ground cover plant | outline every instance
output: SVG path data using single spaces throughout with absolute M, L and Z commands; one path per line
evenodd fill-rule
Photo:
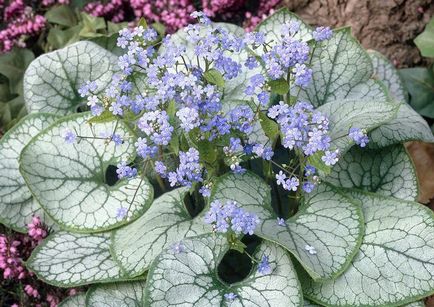
M 0 140 L 1 223 L 22 232 L 36 213 L 52 231 L 26 261 L 27 268 L 45 282 L 60 287 L 91 286 L 87 292 L 67 299 L 61 306 L 289 306 L 315 305 L 336 306 L 399 306 L 418 301 L 434 292 L 433 240 L 434 216 L 429 209 L 415 202 L 418 192 L 416 174 L 403 143 L 414 139 L 432 143 L 434 138 L 428 125 L 406 102 L 406 92 L 395 69 L 381 54 L 365 51 L 353 37 L 349 28 L 331 30 L 325 27 L 312 28 L 287 10 L 280 10 L 261 23 L 254 32 L 247 33 L 235 25 L 211 22 L 203 13 L 192 13 L 200 21 L 160 40 L 155 30 L 142 21 L 136 28 L 120 30 L 117 46 L 125 51 L 118 56 L 92 42 L 81 41 L 40 57 L 31 62 L 24 76 L 24 97 L 28 114 Z

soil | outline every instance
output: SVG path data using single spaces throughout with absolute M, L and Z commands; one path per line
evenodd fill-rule
M 312 25 L 325 25 L 333 27 L 351 26 L 353 33 L 361 42 L 365 48 L 374 49 L 381 52 L 394 62 L 397 67 L 403 67 L 424 66 L 428 63 L 427 59 L 422 58 L 412 40 L 423 31 L 425 26 L 434 14 L 434 0 L 428 0 L 283 0 L 283 4 Z

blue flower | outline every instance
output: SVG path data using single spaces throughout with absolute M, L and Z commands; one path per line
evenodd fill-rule
M 135 142 L 136 150 L 137 154 L 143 158 L 145 159 L 149 157 L 152 158 L 156 155 L 158 150 L 157 146 L 152 146 L 148 145 L 148 143 L 146 139 L 139 137 L 137 140 L 136 144 Z
M 272 157 L 274 154 L 274 153 L 271 147 L 265 147 L 264 145 L 260 144 L 255 144 L 253 147 L 252 151 L 258 156 L 265 160 L 269 161 Z
M 170 249 L 173 253 L 174 254 L 178 254 L 184 252 L 185 252 L 186 248 L 184 244 L 180 241 L 181 242 L 176 242 L 171 245 L 170 248 Z
M 312 34 L 315 40 L 315 41 L 320 42 L 329 39 L 332 35 L 332 30 L 328 27 L 324 27 L 320 26 L 322 27 L 317 27 L 313 33 L 314 34 Z
M 298 178 L 293 176 L 293 177 L 290 178 L 286 180 L 284 185 L 283 186 L 284 189 L 290 191 L 297 191 L 298 187 L 300 183 Z
M 257 270 L 259 274 L 263 275 L 267 275 L 271 273 L 272 271 L 269 261 L 269 257 L 265 255 L 263 255 L 261 261 L 259 262 Z
M 86 81 L 86 83 L 81 86 L 78 90 L 78 94 L 79 93 L 81 97 L 85 97 L 86 96 L 90 93 L 92 93 L 96 91 L 97 89 L 97 85 L 95 81 Z
M 128 209 L 124 207 L 119 207 L 121 208 L 117 208 L 116 215 L 116 216 L 118 219 L 122 219 L 127 215 L 128 211 Z
M 180 163 L 177 169 L 173 172 L 168 172 L 168 177 L 171 187 L 178 185 L 187 186 L 191 186 L 195 182 L 202 182 L 202 173 L 203 169 L 199 162 L 199 152 L 195 148 L 191 148 L 186 152 L 179 151 Z
M 116 170 L 119 179 L 126 178 L 134 178 L 136 175 L 137 177 L 137 169 L 135 168 L 133 168 L 127 165 L 126 162 L 122 162 L 117 165 L 117 170 Z
M 156 145 L 167 145 L 170 141 L 172 136 L 173 128 L 169 123 L 169 119 L 167 113 L 164 111 L 153 111 L 144 113 L 137 123 L 138 128 L 144 132 Z
M 308 244 L 305 245 L 305 249 L 309 254 L 313 255 L 317 254 L 317 253 L 316 249 L 312 246 Z
M 226 203 L 222 203 L 218 200 L 211 202 L 209 211 L 206 214 L 204 218 L 205 223 L 210 224 L 213 226 L 214 231 L 219 232 L 226 233 L 229 229 L 233 230 L 236 234 L 248 234 L 252 235 L 254 231 L 259 223 L 259 220 L 255 214 L 247 212 L 237 206 L 237 203 L 233 201 L 227 201 Z
M 231 169 L 233 173 L 238 174 L 242 174 L 246 172 L 246 169 L 240 166 L 238 162 L 230 165 L 230 169 Z
M 224 294 L 224 297 L 226 301 L 232 302 L 238 297 L 237 294 L 236 294 L 232 292 Z
M 303 88 L 307 87 L 309 84 L 312 78 L 312 69 L 308 68 L 305 64 L 301 64 L 297 63 L 294 67 L 295 80 L 295 84 Z
M 326 151 L 324 156 L 321 157 L 322 161 L 328 166 L 332 166 L 336 164 L 338 160 L 339 156 L 339 150 L 334 150 L 336 151 Z
M 176 112 L 176 116 L 177 116 L 181 123 L 180 126 L 187 132 L 188 132 L 196 127 L 198 127 L 200 124 L 199 114 L 197 110 L 193 108 L 187 107 L 185 107 Z
M 280 226 L 286 226 L 286 223 L 284 219 L 282 218 L 277 217 L 277 224 Z
M 302 189 L 307 193 L 311 193 L 315 187 L 315 184 L 309 181 L 307 181 L 303 183 Z
M 64 139 L 67 144 L 71 144 L 75 142 L 76 138 L 76 134 L 70 130 L 68 130 L 64 135 Z
M 361 129 L 352 127 L 354 128 L 350 128 L 349 135 L 349 137 L 355 141 L 357 145 L 358 145 L 361 147 L 365 147 L 369 141 L 369 139 L 365 131 Z
M 310 165 L 306 165 L 304 171 L 305 173 L 305 177 L 306 175 L 307 177 L 315 174 L 316 172 L 316 168 L 314 166 Z
M 203 186 L 199 189 L 199 193 L 204 197 L 210 197 L 211 195 L 211 190 L 210 188 L 206 186 Z
M 258 67 L 258 62 L 255 57 L 251 56 L 249 56 L 245 62 L 244 64 L 249 70 L 250 68 L 250 70 L 255 68 Z
M 167 168 L 164 163 L 160 161 L 156 161 L 155 163 L 155 167 L 154 168 L 156 173 L 160 175 L 163 179 L 164 178 L 167 176 Z
M 115 134 L 112 135 L 111 139 L 114 143 L 116 146 L 121 145 L 123 144 L 123 140 L 121 136 L 120 135 L 115 133 Z
M 276 181 L 278 185 L 280 185 L 285 186 L 286 178 L 288 177 L 282 172 L 284 171 L 279 171 L 279 173 L 274 177 L 276 177 Z

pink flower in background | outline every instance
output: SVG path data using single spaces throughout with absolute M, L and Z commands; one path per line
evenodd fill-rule
M 131 0 L 130 3 L 136 17 L 143 17 L 150 22 L 158 22 L 163 23 L 166 27 L 167 32 L 171 33 L 182 27 L 188 25 L 194 19 L 189 15 L 196 10 L 191 0 Z
M 106 3 L 102 3 L 101 1 L 91 2 L 84 7 L 84 11 L 92 16 L 103 17 L 113 22 L 122 22 L 125 18 L 125 12 L 124 8 L 125 4 L 123 0 L 111 0 Z
M 24 40 L 29 36 L 33 36 L 40 33 L 40 31 L 45 27 L 46 19 L 41 15 L 34 14 L 32 8 L 26 5 L 23 0 L 14 0 L 4 9 L 3 22 L 8 26 L 0 31 L 0 52 L 5 52 L 11 50 L 14 46 L 25 47 L 25 43 Z
M 245 5 L 246 0 L 202 0 L 202 8 L 205 14 L 210 17 L 214 17 L 218 14 L 228 14 L 232 15 L 233 11 L 236 10 Z M 230 16 L 226 16 L 224 17 L 228 17 Z
M 47 235 L 47 231 L 46 227 L 41 221 L 40 217 L 36 216 L 32 217 L 32 222 L 27 225 L 28 227 L 28 234 L 30 238 L 31 238 L 39 244 Z
M 194 21 L 190 14 L 197 10 L 202 10 L 209 16 L 217 20 L 243 22 L 244 27 L 250 31 L 267 16 L 272 13 L 281 0 L 261 0 L 257 1 L 239 0 L 201 0 L 201 7 L 194 7 L 194 0 L 100 0 L 87 3 L 83 10 L 93 16 L 102 17 L 113 22 L 129 21 L 143 17 L 150 23 L 157 22 L 164 24 L 168 33 L 172 33 Z M 3 27 L 0 31 L 0 53 L 9 51 L 15 46 L 24 48 L 26 40 L 30 37 L 34 37 L 40 34 L 46 26 L 46 21 L 43 15 L 48 8 L 57 4 L 69 4 L 70 0 L 13 0 L 6 4 L 4 0 L 0 0 L 0 12 L 3 11 L 2 21 Z M 37 7 L 34 11 L 32 7 Z
M 261 1 L 259 2 L 259 6 L 256 12 L 255 13 L 248 11 L 245 14 L 244 28 L 248 31 L 253 31 L 258 24 L 263 20 L 270 15 L 274 13 L 274 8 L 278 6 L 280 4 L 281 0 L 267 0 L 265 1 Z

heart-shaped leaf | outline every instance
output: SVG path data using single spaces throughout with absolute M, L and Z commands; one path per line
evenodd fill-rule
M 108 282 L 125 279 L 124 274 L 116 263 L 112 258 L 109 251 L 110 235 L 106 233 L 100 234 L 75 234 L 62 231 L 52 234 L 47 238 L 33 251 L 31 256 L 25 264 L 31 271 L 35 272 L 38 278 L 49 284 L 61 287 L 72 287 L 99 282 Z
M 35 59 L 34 55 L 32 51 L 28 49 L 22 48 L 15 48 L 11 51 L 0 55 L 0 68 L 1 74 L 5 76 L 8 80 L 9 89 L 10 93 L 22 94 L 23 91 L 22 86 L 22 81 L 24 73 L 29 64 Z
M 149 272 L 146 285 L 144 305 L 152 307 L 157 306 L 193 306 L 197 307 L 206 306 L 223 306 L 230 305 L 230 301 L 224 295 L 232 293 L 237 296 L 231 303 L 235 306 L 255 306 L 259 307 L 272 306 L 296 306 L 302 304 L 302 297 L 298 280 L 290 258 L 284 249 L 271 242 L 264 241 L 253 255 L 259 259 L 264 255 L 268 256 L 272 272 L 262 276 L 256 269 L 256 265 L 243 281 L 230 285 L 223 282 L 218 276 L 217 268 L 221 260 L 229 248 L 225 236 L 214 236 L 207 235 L 188 239 L 181 242 L 183 247 L 181 253 L 175 253 L 170 249 L 163 252 L 154 262 Z
M 397 101 L 399 108 L 396 118 L 384 124 L 371 132 L 370 137 L 371 141 L 369 147 L 383 147 L 397 143 L 401 143 L 413 140 L 418 140 L 426 142 L 434 142 L 434 137 L 429 127 L 423 118 L 407 104 L 408 98 L 407 92 L 400 76 L 394 66 L 384 56 L 377 52 L 370 50 L 369 54 L 372 60 L 374 71 L 374 78 L 384 83 L 387 87 L 391 96 Z
M 418 193 L 418 187 L 417 178 L 413 164 L 404 147 L 399 144 L 376 150 L 371 150 L 364 148 L 354 147 L 342 157 L 334 167 L 331 174 L 325 180 L 333 185 L 348 188 L 354 188 L 377 193 L 382 195 L 395 197 L 408 200 L 416 200 Z
M 133 276 L 143 273 L 162 250 L 174 243 L 188 237 L 209 233 L 211 229 L 205 225 L 201 217 L 192 218 L 186 208 L 184 202 L 184 198 L 189 189 L 186 188 L 180 188 L 164 194 L 154 201 L 150 209 L 142 216 L 132 223 L 115 231 L 112 237 L 112 251 L 114 256 L 127 273 Z
M 380 53 L 374 50 L 368 50 L 368 53 L 372 61 L 374 72 L 374 78 L 384 83 L 389 90 L 389 92 L 395 100 L 402 102 L 406 102 L 408 99 L 408 95 L 405 89 L 404 84 L 396 69 L 392 63 L 384 56 Z
M 338 100 L 325 104 L 318 108 L 319 111 L 328 117 L 330 124 L 329 134 L 332 140 L 332 146 L 338 148 L 341 154 L 345 153 L 355 142 L 348 136 L 348 134 L 351 127 L 358 128 L 370 131 L 386 123 L 395 117 L 398 110 L 398 106 L 392 102 L 374 99 L 370 100 L 358 100 L 346 99 L 344 100 Z
M 261 179 L 251 173 L 247 172 L 242 175 L 228 174 L 219 178 L 214 188 L 211 200 L 233 200 L 246 210 L 257 214 L 261 222 L 254 233 L 259 236 L 278 243 L 291 252 L 309 273 L 314 278 L 318 280 L 332 278 L 344 271 L 357 251 L 361 241 L 363 232 L 363 220 L 360 208 L 348 199 L 330 188 L 324 187 L 305 201 L 296 215 L 288 219 L 283 226 L 278 225 L 277 216 L 271 207 L 270 187 Z M 314 247 L 317 253 L 311 253 L 306 249 L 307 245 Z
M 90 113 L 69 115 L 63 118 L 31 140 L 21 153 L 20 170 L 29 188 L 48 215 L 65 229 L 78 232 L 97 232 L 117 227 L 137 218 L 144 213 L 151 204 L 153 196 L 153 190 L 147 179 L 138 177 L 130 180 L 121 180 L 112 185 L 106 174 L 110 169 L 109 165 L 116 165 L 122 161 L 131 161 L 134 157 L 134 135 L 122 121 L 110 122 L 91 125 L 87 123 Z M 75 144 L 67 144 L 64 139 L 66 131 L 74 131 L 77 135 Z M 116 145 L 112 142 L 108 142 L 107 135 L 111 136 L 115 132 L 125 141 L 120 145 Z M 121 208 L 126 208 L 128 212 L 122 219 L 117 216 L 117 211 Z
M 102 285 L 94 286 L 89 289 L 87 294 L 86 307 L 137 307 L 142 306 L 145 285 L 145 281 L 129 281 L 131 282 L 126 282 Z
M 361 201 L 366 224 L 365 229 L 365 235 L 359 252 L 346 272 L 336 279 L 317 283 L 310 281 L 303 283 L 305 294 L 308 298 L 328 306 L 393 306 L 407 303 L 434 293 L 434 263 L 432 257 L 434 253 L 434 242 L 432 234 L 434 230 L 434 216 L 430 209 L 417 203 L 365 192 L 356 192 L 349 190 L 347 194 Z
M 42 217 L 43 221 L 51 226 L 50 221 L 46 219 L 43 212 L 38 203 L 34 199 L 19 171 L 19 164 L 18 160 L 22 150 L 32 138 L 42 130 L 46 128 L 56 120 L 58 116 L 40 113 L 28 115 L 24 118 L 5 134 L 0 140 L 0 222 L 5 225 L 18 231 L 27 232 L 26 225 L 30 222 L 33 215 L 37 215 Z
M 434 67 L 416 67 L 412 68 L 408 68 L 400 69 L 399 73 L 403 80 L 409 93 L 410 99 L 409 103 L 418 113 L 422 115 L 430 118 L 434 118 L 434 104 L 432 103 L 434 100 Z
M 111 80 L 117 59 L 115 55 L 94 43 L 86 41 L 81 41 L 56 51 L 42 55 L 32 62 L 25 73 L 24 80 L 24 91 L 26 106 L 29 112 L 44 112 L 62 115 L 70 114 L 76 112 L 77 108 L 85 104 L 85 100 L 79 95 L 78 90 L 86 81 L 96 81 L 99 91 L 104 90 Z
M 367 53 L 352 35 L 349 28 L 345 28 L 334 31 L 331 38 L 320 43 L 314 49 L 311 61 L 311 65 L 313 72 L 312 81 L 308 87 L 302 92 L 300 97 L 304 98 L 311 102 L 314 106 L 319 106 L 331 101 L 347 98 L 352 99 L 357 98 L 362 99 L 383 101 L 386 97 L 379 84 L 370 79 L 373 74 L 373 69 L 370 57 Z
M 68 297 L 61 302 L 58 306 L 59 307 L 85 307 L 86 295 L 85 293 L 80 293 L 73 296 Z
M 417 36 L 414 40 L 414 42 L 419 49 L 423 57 L 434 57 L 434 18 L 432 18 L 428 24 L 426 26 L 424 31 Z
M 370 140 L 369 147 L 383 147 L 398 143 L 402 143 L 416 140 L 430 143 L 434 143 L 434 136 L 430 128 L 424 119 L 406 103 L 402 102 L 397 104 L 399 108 L 396 117 L 372 131 L 369 136 Z
M 294 35 L 294 38 L 303 41 L 307 41 L 312 39 L 312 30 L 309 25 L 305 23 L 296 15 L 292 13 L 286 8 L 282 8 L 267 18 L 257 26 L 256 30 L 264 33 L 266 37 L 265 41 L 270 42 L 270 47 L 281 41 L 282 30 L 282 26 L 291 22 L 297 22 L 300 24 L 300 28 L 298 32 Z

